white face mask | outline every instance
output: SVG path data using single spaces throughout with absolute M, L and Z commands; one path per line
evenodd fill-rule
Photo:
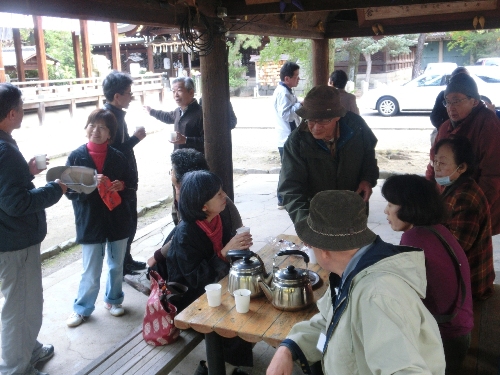
M 448 176 L 442 177 L 435 177 L 436 182 L 440 185 L 443 186 L 447 186 L 451 185 L 454 181 L 451 181 L 450 178 L 454 173 L 458 171 L 459 167 L 457 167 L 457 169 Z

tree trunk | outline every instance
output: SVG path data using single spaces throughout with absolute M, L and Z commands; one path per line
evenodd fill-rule
M 417 48 L 415 52 L 415 56 L 412 74 L 412 80 L 420 75 L 421 66 L 421 63 L 423 52 L 426 37 L 426 33 L 421 33 L 423 34 L 419 34 L 417 46 Z
M 363 55 L 365 59 L 366 63 L 366 69 L 365 80 L 368 84 L 368 88 L 369 87 L 370 77 L 371 72 L 372 64 L 371 54 L 367 53 L 364 53 Z
M 355 82 L 356 76 L 356 70 L 357 64 L 359 61 L 359 53 L 357 53 L 349 52 L 348 67 L 348 79 L 351 81 Z

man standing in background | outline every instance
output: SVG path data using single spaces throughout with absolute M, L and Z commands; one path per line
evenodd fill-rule
M 296 114 L 296 110 L 300 108 L 301 104 L 291 89 L 298 86 L 300 79 L 299 75 L 300 71 L 300 67 L 295 63 L 288 61 L 283 64 L 280 70 L 280 81 L 273 94 L 273 104 L 276 115 L 276 123 L 275 127 L 278 139 L 278 149 L 280 156 L 280 162 L 282 162 L 284 144 L 290 134 L 300 123 L 300 117 Z M 277 196 L 278 200 L 278 209 L 284 209 L 282 197 L 278 192 Z

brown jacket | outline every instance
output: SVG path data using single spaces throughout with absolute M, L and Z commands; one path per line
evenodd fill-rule
M 357 106 L 356 101 L 356 96 L 352 94 L 347 92 L 343 89 L 338 89 L 340 96 L 340 101 L 342 105 L 343 106 L 349 111 L 350 111 L 358 115 L 360 114 L 359 109 Z

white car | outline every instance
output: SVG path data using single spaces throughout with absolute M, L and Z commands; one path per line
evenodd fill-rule
M 436 98 L 441 91 L 445 89 L 450 76 L 449 74 L 439 73 L 433 73 L 420 76 L 402 85 L 388 85 L 383 87 L 368 91 L 367 97 L 362 99 L 368 104 L 370 109 L 375 109 L 383 116 L 392 116 L 402 112 L 429 112 L 433 109 Z M 482 99 L 500 106 L 500 83 L 487 83 L 472 73 L 470 75 L 475 81 Z

